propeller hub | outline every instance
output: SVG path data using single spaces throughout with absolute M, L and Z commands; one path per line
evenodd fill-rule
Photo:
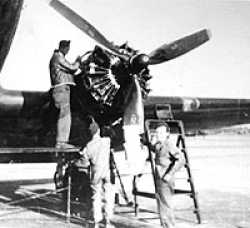
M 144 68 L 146 68 L 149 64 L 149 56 L 145 54 L 139 54 L 132 56 L 130 60 L 130 64 L 131 68 L 134 72 L 138 72 Z

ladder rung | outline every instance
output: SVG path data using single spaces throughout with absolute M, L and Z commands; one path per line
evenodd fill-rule
M 155 198 L 155 194 L 154 193 L 144 192 L 133 190 L 133 194 L 137 196 L 140 196 L 148 198 Z M 190 190 L 175 189 L 174 192 L 174 194 L 187 194 L 194 195 L 195 193 Z
M 133 190 L 133 194 L 137 196 L 142 196 L 143 197 L 155 199 L 155 194 L 153 193 L 145 192 L 137 191 Z
M 195 194 L 190 190 L 185 190 L 179 189 L 175 189 L 174 192 L 176 194 Z

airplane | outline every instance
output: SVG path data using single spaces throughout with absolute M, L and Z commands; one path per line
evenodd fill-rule
M 171 43 L 165 44 L 148 54 L 145 54 L 133 49 L 126 43 L 122 45 L 116 45 L 110 41 L 86 20 L 58 0 L 51 0 L 48 4 L 59 15 L 69 21 L 87 35 L 98 43 L 95 48 L 82 56 L 81 72 L 75 77 L 77 86 L 73 89 L 72 100 L 72 118 L 71 143 L 82 146 L 86 143 L 88 138 L 85 129 L 84 117 L 88 114 L 92 114 L 103 128 L 107 135 L 111 129 L 114 147 L 124 146 L 128 155 L 128 160 L 133 164 L 140 155 L 140 136 L 144 131 L 144 119 L 159 118 L 159 114 L 167 108 L 166 104 L 170 105 L 175 118 L 183 120 L 186 130 L 198 130 L 244 123 L 250 123 L 250 99 L 222 99 L 182 97 L 166 97 L 148 96 L 149 90 L 147 85 L 151 77 L 149 70 L 150 65 L 160 64 L 180 56 L 208 41 L 210 37 L 209 31 L 205 29 L 184 37 Z M 56 111 L 51 103 L 50 92 L 9 90 L 0 87 L 0 145 L 2 151 L 8 151 L 20 149 L 20 154 L 0 156 L 0 162 L 35 162 L 48 162 L 55 161 L 54 157 L 37 154 L 28 154 L 21 153 L 27 148 L 53 147 L 55 143 L 55 131 Z M 0 71 L 3 66 L 13 40 L 23 6 L 23 0 L 0 1 Z

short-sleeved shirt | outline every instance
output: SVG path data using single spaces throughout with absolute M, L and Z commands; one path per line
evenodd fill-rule
M 183 155 L 180 149 L 175 146 L 170 140 L 166 140 L 162 143 L 157 143 L 155 146 L 155 161 L 156 169 L 161 177 L 163 177 L 168 172 L 172 174 L 173 174 L 180 169 L 179 168 L 182 166 L 183 160 Z
M 77 62 L 76 62 L 72 64 L 67 61 L 63 53 L 62 54 L 59 50 L 55 50 L 52 57 L 51 57 L 49 65 L 50 72 L 51 82 L 53 88 L 58 86 L 67 84 L 70 85 L 75 85 L 74 79 L 73 77 L 73 73 L 77 71 L 79 67 L 79 63 Z

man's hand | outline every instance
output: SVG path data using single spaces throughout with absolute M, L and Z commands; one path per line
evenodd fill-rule
M 164 182 L 170 182 L 172 179 L 173 178 L 172 175 L 168 174 L 167 174 L 163 176 L 162 179 Z
M 74 61 L 77 62 L 80 64 L 81 62 L 81 56 L 77 56 L 76 60 Z
M 156 135 L 152 134 L 154 135 L 151 135 L 150 141 L 151 145 L 155 145 L 157 142 L 157 140 Z

